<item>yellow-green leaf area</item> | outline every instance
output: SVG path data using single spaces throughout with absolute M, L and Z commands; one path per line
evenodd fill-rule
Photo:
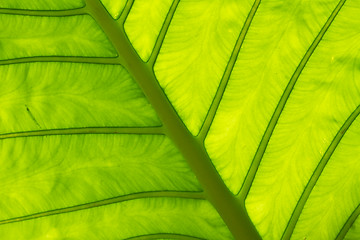
M 101 0 L 102 3 L 105 7 L 109 13 L 114 19 L 118 19 L 120 17 L 121 13 L 124 8 L 127 1 L 128 0 Z
M 84 6 L 85 4 L 83 0 L 55 0 L 57 1 L 51 0 L 38 0 L 34 1 L 26 0 L 20 1 L 22 0 L 1 0 L 0 3 L 0 8 L 22 9 L 37 10 L 58 10 L 71 9 L 80 8 Z
M 347 2 L 337 16 L 308 62 L 296 84 L 278 121 L 260 165 L 246 201 L 246 206 L 250 216 L 264 239 L 279 239 L 282 234 L 303 191 L 319 162 L 323 157 L 338 131 L 352 113 L 360 105 L 360 83 L 358 79 L 360 72 L 356 66 L 359 62 L 359 45 L 353 45 L 359 38 L 359 34 L 356 28 L 344 29 L 344 25 L 352 23 L 356 26 L 360 24 L 359 19 L 355 17 L 359 14 L 359 8 L 354 6 Z M 329 211 L 324 202 L 332 200 L 324 195 L 319 194 L 318 202 L 308 205 L 315 210 L 308 213 L 306 220 L 309 227 L 317 233 L 326 232 L 330 234 L 306 239 L 332 239 L 333 234 L 330 228 L 334 227 L 333 222 L 340 217 L 336 215 L 321 214 L 315 208 Z M 314 227 L 314 223 L 309 220 L 310 216 L 314 219 L 326 215 L 330 218 L 323 220 L 324 226 Z M 357 177 L 360 170 L 345 164 L 345 157 L 340 162 Z M 342 186 L 345 175 L 339 170 L 339 175 L 332 175 Z M 299 234 L 293 239 L 301 239 L 305 233 L 301 230 Z M 329 187 L 335 184 L 327 182 L 328 187 L 327 191 L 337 191 Z M 348 152 L 355 155 L 357 150 L 353 149 Z M 353 136 L 351 141 L 358 142 L 357 137 Z M 354 157 L 348 156 L 348 161 L 352 161 Z M 354 191 L 357 187 L 351 187 Z M 325 225 L 330 226 L 326 230 Z
M 348 218 L 360 203 L 360 179 L 359 175 L 360 171 L 360 119 L 359 116 L 349 129 L 343 138 L 329 161 L 312 192 L 300 216 L 291 239 L 299 239 L 303 238 L 324 240 L 329 239 L 335 239 L 335 238 Z
M 57 0 L 0 0 L 0 203 L 0 239 L 125 239 L 129 240 L 154 239 L 195 239 L 334 240 L 359 238 L 360 190 L 360 80 L 360 18 L 359 0 L 244 0 L 153 0 Z
M 18 15 L 0 14 L 0 60 L 7 59 L 19 58 L 37 56 L 70 56 L 113 57 L 117 55 L 110 42 L 96 23 L 89 15 L 82 15 L 63 17 L 43 17 Z
M 0 78 L 4 80 L 0 82 L 0 100 L 2 104 L 0 111 L 0 133 L 28 131 L 32 130 L 66 128 L 84 127 L 135 126 L 157 126 L 161 125 L 154 111 L 142 92 L 125 69 L 119 65 L 108 65 L 77 63 L 38 62 L 34 63 L 13 64 L 0 66 Z
M 154 47 L 155 43 L 168 11 L 171 4 L 173 0 L 155 0 L 151 1 L 145 0 L 138 0 L 134 2 L 134 3 L 124 25 L 126 33 L 130 40 L 132 44 L 143 61 L 148 61 Z
M 156 191 L 197 191 L 201 190 L 192 172 L 177 150 L 165 136 L 159 135 L 118 135 L 91 134 L 87 135 L 67 135 L 4 139 L 0 141 L 0 162 L 2 166 L 0 173 L 1 186 L 0 212 L 1 220 L 82 204 L 133 193 Z M 42 218 L 44 222 L 49 221 Z
M 337 1 L 332 0 L 314 1 L 298 1 L 289 2 L 281 1 L 262 1 L 250 27 L 241 49 L 216 115 L 205 142 L 206 148 L 216 167 L 229 188 L 235 195 L 239 192 L 250 165 L 265 131 L 285 88 L 301 59 L 307 50 L 336 5 Z
M 251 1 L 242 2 L 231 0 L 227 1 L 213 0 L 210 1 L 206 0 L 195 1 L 185 0 L 180 1 L 165 38 L 159 54 L 155 63 L 154 70 L 159 82 L 178 113 L 192 134 L 197 135 L 212 101 L 234 46 L 239 33 L 251 6 Z
M 232 239 L 231 235 L 216 211 L 207 201 L 200 200 L 173 198 L 150 198 L 146 199 L 137 199 L 95 208 L 64 214 L 55 215 L 47 217 L 45 222 L 42 218 L 6 225 L 0 225 L 0 235 L 6 239 L 28 240 L 39 239 L 84 239 L 93 240 L 124 239 L 146 235 L 163 233 L 178 234 L 212 240 L 225 239 L 223 240 Z

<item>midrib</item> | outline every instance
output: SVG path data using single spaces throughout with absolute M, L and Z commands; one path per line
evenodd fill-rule
M 261 239 L 247 214 L 243 203 L 237 200 L 228 189 L 214 167 L 204 147 L 202 142 L 198 141 L 187 129 L 179 117 L 158 83 L 155 76 L 151 65 L 144 63 L 136 53 L 136 52 L 127 38 L 122 25 L 113 20 L 101 3 L 97 0 L 86 0 L 86 9 L 89 13 L 101 27 L 119 54 L 119 63 L 128 70 L 143 91 L 149 101 L 158 115 L 163 124 L 164 130 L 166 134 L 178 148 L 195 174 L 199 182 L 202 186 L 206 197 L 212 204 L 219 213 L 235 238 L 236 239 Z

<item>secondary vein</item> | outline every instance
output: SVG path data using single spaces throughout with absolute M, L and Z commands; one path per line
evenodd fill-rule
M 241 189 L 239 193 L 239 198 L 244 201 L 250 189 L 263 156 L 269 142 L 278 120 L 295 85 L 301 73 L 304 68 L 318 45 L 338 13 L 340 11 L 346 0 L 341 0 L 335 8 L 330 16 L 312 43 L 297 67 L 284 91 L 267 127 L 261 140 L 250 167 Z
M 191 192 L 169 191 L 155 191 L 151 192 L 143 192 L 130 194 L 116 197 L 102 200 L 88 203 L 79 205 L 72 206 L 58 209 L 41 212 L 19 217 L 8 219 L 0 220 L 0 225 L 8 224 L 12 223 L 25 221 L 34 219 L 44 217 L 72 212 L 89 209 L 122 202 L 132 200 L 146 198 L 158 198 L 162 197 L 173 198 L 177 198 L 200 199 L 204 199 L 204 196 L 202 192 Z
M 262 0 L 256 0 L 253 5 L 242 28 L 234 48 L 223 75 L 216 93 L 213 101 L 208 112 L 202 127 L 197 137 L 202 142 L 204 141 L 214 119 L 218 108 L 225 91 L 227 85 L 230 78 L 231 73 L 235 65 L 237 57 L 240 51 L 242 45 L 244 41 L 253 19 L 260 4 Z
M 159 233 L 155 234 L 152 234 L 136 236 L 124 239 L 127 240 L 140 240 L 157 239 L 170 239 L 189 240 L 205 240 L 205 239 L 187 235 L 172 233 Z
M 46 16 L 55 17 L 70 16 L 86 14 L 85 7 L 80 8 L 65 10 L 36 10 L 16 9 L 10 9 L 0 8 L 0 14 L 7 14 L 18 15 L 37 16 Z
M 128 15 L 131 10 L 132 6 L 134 2 L 134 0 L 127 0 L 126 4 L 118 20 L 121 24 L 122 25 L 123 25 Z
M 163 127 L 85 127 L 83 128 L 77 128 L 55 129 L 39 130 L 9 133 L 0 134 L 0 140 L 5 139 L 13 138 L 30 137 L 40 136 L 61 135 L 87 134 L 163 134 Z
M 344 123 L 334 138 L 320 161 L 304 190 L 293 212 L 286 228 L 283 234 L 282 239 L 290 239 L 293 232 L 296 224 L 305 205 L 313 189 L 320 177 L 322 173 L 333 153 L 341 141 L 342 138 L 351 125 L 360 114 L 360 104 L 348 118 Z
M 153 67 L 157 57 L 159 53 L 169 27 L 172 20 L 177 7 L 180 0 L 174 0 L 166 17 L 159 34 L 157 39 L 150 57 L 148 61 L 148 64 L 152 67 Z
M 65 56 L 36 56 L 32 57 L 28 57 L 12 59 L 0 60 L 0 65 L 5 65 L 22 63 L 43 62 L 65 62 L 80 63 L 84 63 L 105 64 L 119 64 L 119 62 L 117 58 L 104 57 L 85 57 Z
M 356 220 L 360 215 L 360 203 L 348 218 L 344 225 L 338 234 L 335 240 L 340 240 L 344 239 L 349 230 L 352 226 Z

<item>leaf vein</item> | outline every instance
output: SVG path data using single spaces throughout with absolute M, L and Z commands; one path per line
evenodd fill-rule
M 57 17 L 70 16 L 81 15 L 86 14 L 86 7 L 82 7 L 82 8 L 63 10 L 34 10 L 18 9 L 14 9 L 0 8 L 0 14 L 23 15 L 32 16 L 42 16 Z
M 205 239 L 193 236 L 181 234 L 173 233 L 157 233 L 155 234 L 151 234 L 135 236 L 133 237 L 127 238 L 124 240 L 138 240 L 155 239 L 170 239 L 189 240 L 205 240 Z
M 348 218 L 344 225 L 338 234 L 335 240 L 340 240 L 344 239 L 349 230 L 352 226 L 353 224 L 356 220 L 359 215 L 360 217 L 360 204 L 359 204 Z
M 203 124 L 197 137 L 200 141 L 204 141 L 214 119 L 225 91 L 227 85 L 230 78 L 231 73 L 234 67 L 239 53 L 242 45 L 244 41 L 253 19 L 260 4 L 262 0 L 256 0 L 253 5 L 242 28 L 230 58 L 226 67 L 218 88 L 212 103 L 206 116 Z
M 124 23 L 125 22 L 127 17 L 130 12 L 134 2 L 134 0 L 127 0 L 126 4 L 120 15 L 118 19 L 115 20 L 117 20 L 121 23 L 122 27 Z
M 85 127 L 83 128 L 76 128 L 54 129 L 38 130 L 21 132 L 7 133 L 0 134 L 0 140 L 12 138 L 31 137 L 39 136 L 62 135 L 88 134 L 163 134 L 163 127 Z
M 347 0 L 341 0 L 335 8 L 306 52 L 296 69 L 288 83 L 273 114 L 260 142 L 248 172 L 246 176 L 241 189 L 238 194 L 239 194 L 240 199 L 245 200 L 246 197 L 250 189 L 261 161 L 271 137 L 288 99 L 293 89 L 293 88 L 310 58 L 312 54 L 315 50 L 338 13 L 346 1 Z
M 33 57 L 28 57 L 12 59 L 0 60 L 0 65 L 5 65 L 22 63 L 41 62 L 63 62 L 80 63 L 84 63 L 105 64 L 120 64 L 118 58 L 104 57 L 86 57 L 64 56 L 35 56 Z
M 177 7 L 180 0 L 174 0 L 170 8 L 168 13 L 162 26 L 159 34 L 156 41 L 152 52 L 148 61 L 148 64 L 152 67 L 154 66 L 155 62 L 165 38 L 165 36 L 169 28 L 171 22 L 175 13 Z
M 125 195 L 120 196 L 101 200 L 93 202 L 78 205 L 57 209 L 41 212 L 19 217 L 1 220 L 0 221 L 0 225 L 8 224 L 12 223 L 25 221 L 54 215 L 61 214 L 83 210 L 89 209 L 122 202 L 127 201 L 138 199 L 147 198 L 161 198 L 159 197 L 168 198 L 177 198 L 200 199 L 204 199 L 204 196 L 202 192 L 192 192 L 170 191 L 155 191 L 151 192 L 142 192 Z
M 355 120 L 360 114 L 360 104 L 348 118 L 344 123 L 335 136 L 328 148 L 325 152 L 308 182 L 291 216 L 287 226 L 283 234 L 282 239 L 290 239 L 291 235 L 293 232 L 297 222 L 304 207 L 313 189 L 320 177 L 329 160 L 339 144 L 342 138 L 348 129 Z

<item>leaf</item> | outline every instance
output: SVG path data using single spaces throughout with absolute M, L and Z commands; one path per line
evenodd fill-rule
M 262 239 L 359 239 L 360 190 L 360 66 L 360 6 L 357 0 L 275 1 L 265 0 L 245 1 L 227 0 L 194 1 L 190 0 L 149 1 L 99 0 L 24 1 L 2 0 L 0 4 L 0 100 L 0 177 L 0 236 L 5 239 Z

